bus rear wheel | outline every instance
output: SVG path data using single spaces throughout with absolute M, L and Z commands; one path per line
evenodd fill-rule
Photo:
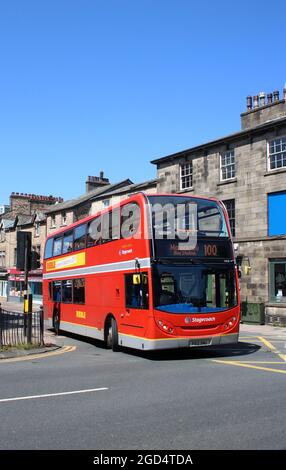
M 120 349 L 118 343 L 118 329 L 116 320 L 112 317 L 109 321 L 107 327 L 106 344 L 107 348 L 111 349 L 115 352 L 119 350 Z

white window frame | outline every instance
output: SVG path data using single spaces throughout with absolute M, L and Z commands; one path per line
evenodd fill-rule
M 220 154 L 220 181 L 223 181 L 221 182 L 232 180 L 236 178 L 236 167 L 235 150 L 233 149 L 231 149 L 227 151 Z M 223 169 L 225 168 L 227 174 L 229 166 L 230 167 L 234 167 L 234 175 L 227 177 L 223 178 Z M 233 162 L 225 164 L 223 164 L 223 158 L 229 156 L 226 154 L 233 154 Z M 230 172 L 232 173 L 233 170 L 231 168 Z M 228 155 L 231 157 L 232 157 L 232 155 Z
M 55 215 L 51 215 L 50 229 L 51 228 L 56 228 L 56 217 Z
M 66 211 L 63 211 L 61 214 L 61 224 L 62 226 L 66 226 L 67 224 L 67 215 Z
M 278 136 L 268 141 L 267 146 L 267 170 L 270 172 L 274 172 L 278 170 L 281 170 L 286 169 L 286 163 L 280 167 L 271 168 L 271 156 L 276 156 L 275 161 L 277 164 L 277 157 L 280 153 L 281 156 L 284 152 L 286 155 L 286 147 L 285 150 L 282 150 L 282 147 L 283 143 L 281 143 L 281 150 L 277 152 L 270 153 L 270 149 L 271 145 L 272 142 L 280 140 L 285 139 L 285 146 L 286 144 L 286 136 Z M 283 162 L 283 158 L 282 156 L 282 160 Z
M 193 161 L 188 161 L 190 162 L 187 162 L 180 164 L 180 190 L 185 190 L 192 189 L 193 187 Z M 183 187 L 183 178 L 190 178 L 191 184 L 191 185 Z M 187 173 L 183 175 L 183 167 L 187 167 L 185 166 L 189 165 L 190 169 Z

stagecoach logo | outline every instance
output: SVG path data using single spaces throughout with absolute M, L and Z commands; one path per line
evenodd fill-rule
M 132 247 L 131 249 L 125 249 L 125 250 L 123 249 L 119 250 L 119 255 L 124 255 L 131 254 L 133 251 Z
M 185 317 L 185 322 L 186 324 L 193 323 L 201 323 L 210 322 L 214 322 L 216 321 L 215 317 L 196 318 Z

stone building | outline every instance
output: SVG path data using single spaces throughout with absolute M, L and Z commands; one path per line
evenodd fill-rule
M 152 161 L 157 166 L 158 192 L 184 193 L 194 195 L 215 196 L 224 202 L 229 214 L 236 254 L 241 263 L 241 297 L 248 309 L 258 306 L 264 308 L 267 322 L 277 321 L 286 324 L 286 85 L 281 100 L 278 91 L 270 93 L 266 97 L 264 93 L 251 97 L 247 97 L 247 110 L 241 114 L 241 131 Z
M 46 216 L 44 212 L 50 205 L 54 205 L 56 202 L 60 203 L 64 200 L 50 196 L 41 196 L 32 194 L 12 193 L 10 197 L 10 202 L 9 211 L 7 211 L 0 216 L 0 298 L 16 301 L 21 301 L 23 297 L 23 291 L 24 273 L 18 271 L 16 267 L 17 239 L 17 231 L 26 231 L 31 232 L 33 249 L 39 253 L 41 261 L 43 256 L 43 248 L 46 236 Z M 29 287 L 34 296 L 34 300 L 40 301 L 42 296 L 42 268 L 29 273 Z

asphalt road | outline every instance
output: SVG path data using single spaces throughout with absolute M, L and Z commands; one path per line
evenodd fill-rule
M 285 425 L 286 421 L 285 399 L 286 393 L 286 358 L 282 355 L 286 341 L 278 338 L 249 336 L 243 333 L 239 344 L 235 346 L 163 352 L 150 354 L 135 353 L 130 350 L 116 353 L 99 347 L 98 343 L 87 341 L 75 336 L 63 337 L 59 339 L 65 345 L 77 346 L 73 352 L 42 358 L 35 358 L 18 362 L 0 362 L 0 449 L 90 449 L 94 450 L 115 449 L 188 449 L 286 449 Z

